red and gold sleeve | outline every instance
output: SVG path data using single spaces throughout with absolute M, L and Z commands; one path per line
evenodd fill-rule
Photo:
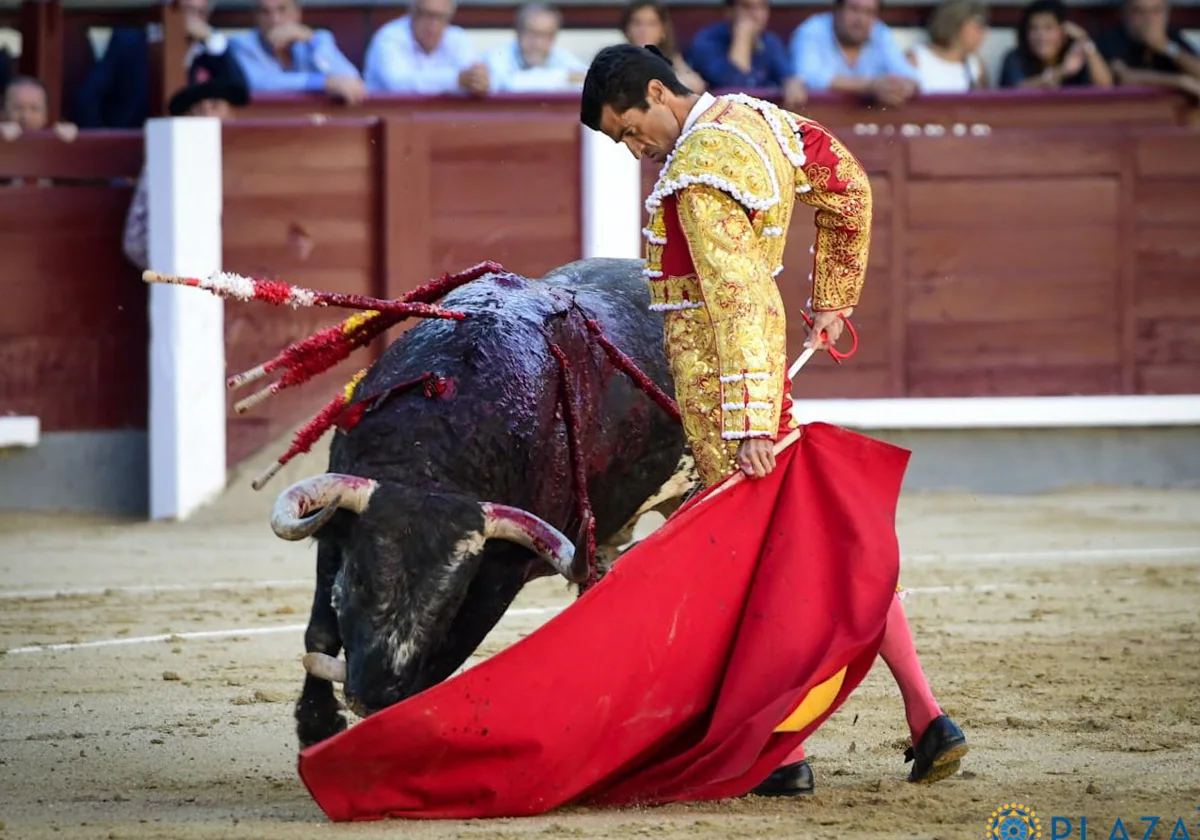
M 866 172 L 857 159 L 828 131 L 815 123 L 801 122 L 805 163 L 797 174 L 797 195 L 802 202 L 815 208 L 816 237 L 814 251 L 812 306 L 813 311 L 836 310 L 857 305 L 866 274 L 871 235 L 872 193 Z
M 781 390 L 771 371 L 779 367 L 779 360 L 772 366 L 768 333 L 771 328 L 766 291 L 775 283 L 744 207 L 723 191 L 705 185 L 684 187 L 678 194 L 678 212 L 709 318 L 715 330 L 721 388 L 722 439 L 731 440 L 753 437 L 776 437 L 781 409 Z

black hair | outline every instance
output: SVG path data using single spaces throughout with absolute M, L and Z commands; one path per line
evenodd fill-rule
M 1061 24 L 1067 20 L 1067 8 L 1061 0 L 1032 0 L 1022 11 L 1017 29 L 1017 55 L 1024 75 L 1031 77 L 1041 73 L 1044 68 L 1042 61 L 1035 55 L 1029 41 L 1029 26 L 1033 17 L 1039 14 L 1050 14 Z M 1064 43 L 1053 63 L 1061 62 L 1070 44 L 1068 39 L 1064 39 Z
M 669 59 L 654 45 L 641 47 L 630 44 L 619 44 L 604 48 L 594 58 L 587 73 L 582 90 L 580 117 L 582 123 L 593 130 L 599 131 L 603 108 L 606 104 L 619 114 L 633 108 L 648 110 L 647 89 L 651 81 L 658 80 L 674 94 L 684 96 L 694 92 L 680 82 Z

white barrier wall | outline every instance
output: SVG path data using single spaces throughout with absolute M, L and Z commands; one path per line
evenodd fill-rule
M 184 519 L 224 490 L 226 478 L 226 408 L 223 300 L 206 291 L 173 285 L 151 284 L 149 290 L 150 345 L 149 360 L 149 427 L 150 518 Z M 150 270 L 162 273 L 205 278 L 221 269 L 222 162 L 220 121 L 214 118 L 149 119 L 145 129 L 148 194 Z
M 612 138 L 581 125 L 582 183 L 581 190 L 582 200 L 583 258 L 601 257 L 637 259 L 643 257 L 643 246 L 641 216 L 642 194 L 640 165 L 624 144 L 613 143 Z

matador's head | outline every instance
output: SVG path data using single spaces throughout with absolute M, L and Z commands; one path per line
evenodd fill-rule
M 592 130 L 602 132 L 618 143 L 624 143 L 638 160 L 646 157 L 660 163 L 669 155 L 679 138 L 688 114 L 698 96 L 680 82 L 669 60 L 654 46 L 642 47 L 621 43 L 601 50 L 592 61 L 583 86 L 581 106 L 581 122 Z

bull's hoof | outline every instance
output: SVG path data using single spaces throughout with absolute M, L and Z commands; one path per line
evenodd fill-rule
M 335 736 L 347 728 L 347 720 L 343 714 L 338 713 L 331 717 L 316 719 L 298 719 L 296 730 L 301 749 L 307 748 Z
M 347 728 L 347 718 L 341 713 L 335 698 L 331 695 L 327 698 L 312 700 L 301 697 L 295 707 L 296 730 L 301 749 L 309 747 L 335 736 Z
M 815 789 L 815 781 L 811 767 L 806 759 L 801 761 L 779 767 L 775 770 L 761 783 L 750 792 L 755 795 L 773 797 L 784 796 L 811 795 Z
M 911 747 L 905 752 L 905 762 L 914 762 L 908 780 L 915 783 L 932 783 L 952 776 L 960 770 L 961 760 L 969 750 L 964 733 L 947 715 L 941 715 L 933 720 L 922 735 L 915 748 Z

